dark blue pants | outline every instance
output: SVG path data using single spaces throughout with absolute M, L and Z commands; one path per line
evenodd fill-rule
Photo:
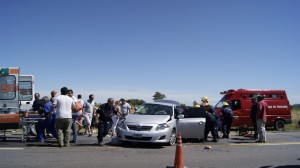
M 45 130 L 47 127 L 49 131 L 53 136 L 53 137 L 57 138 L 57 133 L 55 127 L 55 120 L 53 119 L 49 121 L 49 120 L 44 121 L 37 124 L 36 132 L 37 132 L 36 140 L 40 141 L 44 141 L 45 137 Z
M 97 139 L 98 137 L 98 142 L 102 142 L 103 141 L 103 137 L 104 137 L 108 134 L 109 126 L 107 122 L 102 122 L 101 120 L 98 125 L 98 132 Z
M 73 140 L 76 141 L 77 139 L 77 132 L 76 123 L 78 115 L 72 115 L 72 124 L 71 128 L 73 132 L 72 135 L 73 133 Z
M 229 136 L 231 128 L 232 123 L 232 119 L 227 119 L 223 121 L 222 124 L 222 131 L 224 135 Z

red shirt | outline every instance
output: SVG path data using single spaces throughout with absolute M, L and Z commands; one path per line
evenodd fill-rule
M 263 119 L 265 122 L 267 120 L 266 116 L 268 109 L 267 103 L 266 102 L 262 100 L 263 101 L 258 102 L 258 111 L 259 109 L 257 119 Z

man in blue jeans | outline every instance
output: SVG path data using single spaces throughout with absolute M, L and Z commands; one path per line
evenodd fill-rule
M 77 132 L 76 123 L 77 119 L 81 114 L 82 116 L 82 110 L 81 110 L 77 112 L 76 111 L 72 111 L 72 124 L 71 128 L 72 130 L 73 140 L 69 142 L 73 143 L 77 143 Z M 72 98 L 74 102 L 77 102 L 78 101 L 76 97 L 74 96 L 73 95 L 73 90 L 71 89 L 69 89 L 68 94 L 68 96 Z M 83 107 L 83 103 L 81 100 L 81 104 Z
M 55 111 L 53 111 L 52 115 L 47 116 L 51 108 L 52 104 L 50 103 L 50 99 L 46 96 L 42 98 L 42 107 L 41 111 L 42 113 L 41 115 L 45 117 L 45 121 L 41 122 L 40 121 L 37 125 L 37 133 L 36 140 L 40 142 L 44 142 L 45 135 L 44 133 L 46 128 L 48 128 L 49 132 L 53 135 L 53 137 L 57 138 L 57 134 L 55 128 Z

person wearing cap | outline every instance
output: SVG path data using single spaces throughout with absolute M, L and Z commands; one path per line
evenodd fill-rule
M 222 130 L 223 134 L 222 138 L 226 138 L 228 139 L 229 137 L 231 126 L 233 119 L 233 113 L 227 102 L 223 102 L 223 105 L 221 111 L 223 119 L 222 126 Z
M 200 106 L 198 102 L 195 101 L 193 102 L 194 108 L 200 108 Z
M 208 104 L 209 100 L 207 96 L 203 97 L 202 96 L 200 108 L 203 108 L 206 112 L 206 121 L 205 128 L 204 141 L 207 141 L 207 138 L 210 131 L 213 137 L 212 143 L 213 142 L 217 142 L 218 140 L 218 130 L 220 119 L 219 115 L 217 114 L 212 106 Z
M 266 102 L 264 100 L 264 96 L 260 95 L 258 95 L 257 98 L 258 103 L 257 106 L 257 112 L 256 117 L 258 137 L 258 140 L 254 142 L 261 143 L 266 143 L 266 131 L 265 127 L 266 123 L 267 120 L 266 115 L 268 111 L 268 107 Z

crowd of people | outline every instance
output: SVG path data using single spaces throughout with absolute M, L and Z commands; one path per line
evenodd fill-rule
M 78 94 L 76 98 L 73 94 L 73 90 L 66 87 L 63 87 L 59 96 L 56 91 L 51 91 L 51 97 L 45 96 L 40 98 L 39 92 L 35 94 L 35 100 L 31 108 L 46 118 L 44 121 L 40 122 L 36 125 L 36 141 L 43 142 L 46 137 L 52 137 L 58 140 L 59 147 L 66 147 L 70 146 L 70 143 L 77 143 L 77 136 L 83 134 L 91 137 L 93 134 L 92 126 L 96 126 L 98 129 L 97 137 L 99 146 L 102 146 L 103 138 L 110 133 L 110 136 L 116 136 L 116 129 L 118 121 L 122 118 L 126 117 L 131 111 L 131 105 L 123 98 L 116 101 L 112 98 L 109 98 L 106 103 L 102 104 L 99 108 L 95 106 L 94 95 L 90 94 L 87 101 L 82 100 L 82 95 Z M 220 116 L 210 104 L 207 96 L 206 96 L 201 98 L 201 105 L 194 101 L 194 108 L 203 108 L 205 111 L 206 125 L 205 123 L 204 141 L 208 141 L 208 135 L 211 131 L 212 138 L 212 142 L 218 142 L 220 138 L 228 138 L 230 133 L 232 123 L 234 119 L 233 113 L 228 102 L 223 102 Z M 250 116 L 255 131 L 253 138 L 259 143 L 266 143 L 266 132 L 265 128 L 266 120 L 266 114 L 268 107 L 262 95 L 257 96 L 252 98 L 252 106 Z M 34 131 L 31 126 L 29 129 L 29 134 L 33 135 Z M 223 135 L 219 137 L 218 131 L 221 128 Z M 73 139 L 70 141 L 71 129 Z M 80 129 L 85 128 L 84 134 Z
M 51 98 L 45 96 L 41 98 L 39 92 L 34 94 L 35 99 L 32 108 L 32 110 L 44 117 L 46 119 L 37 123 L 35 127 L 36 129 L 36 141 L 43 142 L 48 137 L 57 139 L 59 147 L 69 147 L 71 143 L 77 143 L 77 138 L 78 134 L 82 134 L 81 129 L 85 128 L 83 135 L 92 136 L 93 134 L 92 126 L 98 126 L 98 145 L 102 146 L 103 138 L 110 132 L 110 136 L 115 136 L 117 124 L 120 118 L 123 118 L 131 112 L 131 105 L 123 98 L 117 101 L 112 98 L 108 99 L 107 103 L 101 105 L 97 108 L 94 101 L 94 95 L 90 93 L 88 100 L 84 101 L 81 94 L 78 94 L 76 98 L 73 94 L 73 90 L 66 87 L 63 87 L 59 96 L 56 91 L 51 91 Z M 34 127 L 29 127 L 29 135 L 35 135 L 34 131 Z M 73 139 L 70 141 L 71 129 Z
M 196 102 L 194 102 L 194 108 L 202 108 L 206 111 L 205 116 L 206 120 L 204 137 L 204 141 L 208 142 L 208 135 L 210 131 L 213 139 L 212 142 L 218 142 L 219 138 L 220 138 L 218 132 L 220 128 L 223 134 L 221 138 L 229 138 L 232 123 L 234 119 L 233 112 L 228 102 L 223 102 L 223 106 L 222 106 L 220 116 L 212 106 L 208 104 L 209 100 L 207 96 L 203 96 L 201 100 L 202 103 L 200 105 Z M 252 122 L 254 133 L 253 137 L 250 137 L 257 143 L 266 143 L 266 127 L 265 129 L 266 121 L 266 116 L 268 109 L 267 103 L 264 100 L 264 96 L 258 95 L 251 98 L 252 104 L 250 115 L 250 118 Z M 221 123 L 221 128 L 220 126 Z

